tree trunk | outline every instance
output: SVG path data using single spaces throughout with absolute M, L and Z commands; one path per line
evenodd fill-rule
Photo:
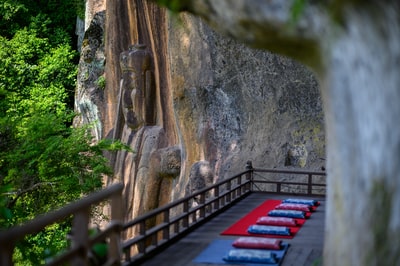
M 201 16 L 219 31 L 242 41 L 254 47 L 266 49 L 293 57 L 310 66 L 319 77 L 323 97 L 326 123 L 328 168 L 328 186 L 326 228 L 323 265 L 361 265 L 400 265 L 400 180 L 400 126 L 397 121 L 400 117 L 400 10 L 398 0 L 386 1 L 370 1 L 359 3 L 355 1 L 330 1 L 330 6 L 312 6 L 313 1 L 305 1 L 299 20 L 295 19 L 291 5 L 292 1 L 270 0 L 272 1 L 241 0 L 197 1 L 184 1 L 186 10 Z

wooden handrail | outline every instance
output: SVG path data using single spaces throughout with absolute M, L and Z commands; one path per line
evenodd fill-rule
M 124 242 L 123 246 L 126 252 L 125 261 L 123 265 L 134 265 L 152 254 L 173 240 L 182 236 L 190 229 L 219 211 L 223 208 L 229 207 L 231 204 L 256 190 L 257 185 L 264 184 L 273 184 L 277 185 L 277 191 L 267 191 L 270 193 L 283 193 L 281 189 L 283 185 L 288 185 L 307 186 L 306 193 L 298 193 L 302 195 L 313 196 L 324 196 L 324 194 L 313 194 L 313 186 L 325 187 L 326 183 L 313 183 L 312 176 L 326 176 L 325 172 L 279 169 L 269 169 L 253 168 L 249 161 L 246 170 L 230 178 L 221 181 L 209 187 L 207 187 L 181 199 L 151 211 L 128 222 L 124 226 L 125 230 L 139 224 L 142 225 L 140 232 L 133 239 L 129 239 Z M 308 177 L 306 182 L 271 180 L 267 181 L 257 179 L 257 173 L 268 173 L 283 174 L 304 175 Z M 144 228 L 147 220 L 153 219 L 160 214 L 168 215 L 168 219 L 164 216 L 163 223 L 148 228 Z M 154 240 L 151 245 L 146 245 L 146 240 L 154 236 L 159 232 L 164 232 L 171 227 L 176 229 L 173 233 L 164 234 L 162 238 Z M 175 217 L 171 217 L 170 209 L 182 205 L 182 212 Z M 193 208 L 189 208 L 190 201 L 198 197 L 200 200 L 199 204 Z M 136 245 L 140 247 L 134 255 L 130 254 L 130 248 Z M 191 223 L 189 220 L 190 215 L 198 212 L 199 215 Z M 212 197 L 208 201 L 204 198 L 207 193 Z M 205 206 L 209 206 L 208 213 Z M 180 227 L 181 232 L 176 228 Z
M 165 210 L 170 209 L 195 198 L 200 195 L 213 190 L 214 189 L 223 185 L 234 179 L 238 178 L 238 177 L 243 175 L 249 171 L 245 171 L 243 172 L 238 174 L 234 176 L 227 179 L 225 179 L 214 184 L 210 186 L 197 191 L 192 194 L 175 201 L 167 204 L 159 208 L 155 209 L 152 210 L 126 223 L 125 222 L 124 229 L 125 229 L 132 226 L 132 225 L 137 223 L 138 221 L 145 220 L 158 214 Z
M 181 237 L 190 230 L 204 222 L 234 202 L 244 197 L 250 193 L 249 186 L 250 180 L 245 180 L 241 177 L 246 175 L 249 170 L 247 170 L 234 176 L 216 183 L 215 184 L 200 190 L 190 195 L 151 211 L 128 222 L 124 226 L 124 231 L 132 227 L 139 226 L 139 231 L 133 239 L 126 240 L 123 244 L 123 248 L 125 252 L 125 261 L 123 265 L 132 265 L 137 263 L 173 240 Z M 163 215 L 162 224 L 155 224 L 145 229 L 146 221 L 154 219 L 159 215 Z M 172 216 L 172 208 L 181 207 L 182 212 Z M 191 203 L 198 198 L 197 206 L 191 207 Z M 137 247 L 135 254 L 131 254 L 131 250 L 133 246 Z M 148 244 L 149 238 L 153 242 Z
M 285 169 L 267 168 L 253 168 L 253 171 L 256 172 L 265 172 L 272 173 L 291 174 L 295 174 L 299 175 L 304 174 L 309 174 L 313 175 L 326 176 L 326 172 L 320 171 L 316 171 L 298 170 L 289 170 Z
M 317 183 L 313 182 L 313 177 L 318 176 L 325 177 L 326 173 L 322 171 L 293 170 L 283 169 L 272 169 L 268 168 L 264 169 L 258 168 L 252 168 L 253 172 L 252 178 L 252 182 L 253 186 L 252 191 L 257 191 L 273 193 L 282 194 L 290 194 L 310 196 L 325 196 L 326 181 L 321 183 Z M 274 180 L 264 180 L 256 177 L 260 176 L 260 173 L 270 173 L 284 175 L 292 174 L 297 176 L 302 175 L 308 180 L 306 182 L 292 181 L 285 181 L 279 180 L 279 176 L 274 176 Z M 271 185 L 275 185 L 275 190 L 272 188 L 260 187 L 256 185 L 262 185 L 264 184 Z M 292 191 L 283 191 L 283 186 L 285 186 L 288 188 L 293 187 Z M 306 187 L 303 190 L 298 187 Z
M 72 253 L 76 254 L 73 258 L 78 260 L 79 265 L 86 265 L 87 261 L 86 254 L 89 247 L 88 226 L 91 206 L 99 203 L 109 198 L 112 200 L 111 204 L 111 209 L 121 209 L 123 184 L 114 184 L 105 189 L 95 193 L 91 194 L 84 198 L 76 202 L 70 204 L 60 209 L 38 217 L 22 225 L 16 226 L 0 232 L 0 265 L 5 266 L 12 265 L 12 255 L 16 242 L 22 239 L 27 235 L 37 233 L 47 226 L 58 222 L 72 215 L 74 216 L 72 229 L 74 232 L 72 239 Z M 119 245 L 120 239 L 120 230 L 111 230 L 109 236 L 115 240 L 109 243 L 110 253 L 111 257 L 120 259 L 119 254 L 115 254 L 115 251 L 120 249 L 113 246 Z M 111 221 L 122 223 L 122 212 L 112 211 Z

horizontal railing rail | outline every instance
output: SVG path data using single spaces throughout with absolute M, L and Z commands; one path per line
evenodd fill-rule
M 302 195 L 307 196 L 325 196 L 326 192 L 326 173 L 322 171 L 286 170 L 288 169 L 270 169 L 252 168 L 253 175 L 252 178 L 252 186 L 251 190 L 254 192 L 264 192 L 280 194 Z
M 72 265 L 87 265 L 88 261 L 87 254 L 92 245 L 108 238 L 108 260 L 107 264 L 112 265 L 120 264 L 120 233 L 122 229 L 122 212 L 121 208 L 122 202 L 122 194 L 123 184 L 115 184 L 101 191 L 92 194 L 76 202 L 70 204 L 58 210 L 32 220 L 22 225 L 10 228 L 4 231 L 0 231 L 0 265 L 5 266 L 13 265 L 12 260 L 12 256 L 16 243 L 27 235 L 37 233 L 47 226 L 58 222 L 73 215 L 72 227 L 71 248 L 61 255 L 48 262 L 47 265 L 61 265 L 63 262 L 70 261 Z M 111 221 L 107 229 L 92 238 L 88 235 L 91 207 L 100 203 L 107 199 L 111 199 Z
M 234 202 L 244 197 L 250 193 L 250 185 L 251 183 L 249 170 L 200 190 L 190 195 L 161 207 L 153 210 L 131 221 L 127 222 L 124 226 L 125 231 L 129 229 L 135 232 L 135 236 L 131 239 L 126 240 L 123 244 L 124 255 L 124 261 L 123 265 L 134 265 L 173 240 L 183 236 L 187 232 L 202 223 Z M 154 223 L 158 219 L 158 223 Z

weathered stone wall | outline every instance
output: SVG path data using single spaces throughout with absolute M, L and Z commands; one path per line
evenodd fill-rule
M 262 51 L 251 49 L 230 39 L 221 37 L 198 19 L 188 15 L 182 15 L 169 20 L 169 57 L 172 95 L 180 139 L 184 156 L 185 170 L 179 181 L 180 187 L 186 186 L 189 171 L 193 164 L 199 161 L 208 161 L 213 172 L 215 181 L 226 177 L 243 170 L 247 160 L 252 160 L 254 165 L 260 167 L 302 167 L 319 171 L 324 166 L 325 148 L 322 107 L 316 80 L 304 66 L 286 58 Z
M 115 181 L 123 181 L 125 185 L 127 219 L 178 198 L 191 191 L 244 170 L 246 161 L 252 160 L 255 167 L 290 167 L 320 170 L 325 164 L 325 148 L 322 106 L 317 82 L 307 68 L 292 60 L 263 51 L 251 49 L 228 38 L 218 35 L 199 19 L 188 14 L 172 15 L 148 1 L 113 0 L 107 2 L 105 32 L 105 75 L 106 85 L 101 98 L 92 98 L 92 103 L 98 110 L 99 138 L 116 137 L 131 146 L 135 153 L 119 152 L 112 160 L 115 171 Z M 146 44 L 152 55 L 156 94 L 153 100 L 156 110 L 155 125 L 143 127 L 136 131 L 126 126 L 124 118 L 120 113 L 120 81 L 122 77 L 119 59 L 120 52 L 128 50 L 128 46 L 139 42 Z M 77 92 L 77 106 L 85 101 Z

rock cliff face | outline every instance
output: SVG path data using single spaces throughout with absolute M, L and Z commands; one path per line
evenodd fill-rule
M 113 0 L 106 3 L 104 24 L 98 23 L 102 13 L 95 14 L 91 25 L 98 30 L 89 27 L 83 40 L 81 65 L 75 106 L 82 114 L 81 122 L 95 122 L 94 135 L 98 138 L 114 138 L 122 140 L 132 148 L 133 152 L 120 152 L 110 157 L 115 173 L 114 180 L 125 182 L 127 220 L 151 209 L 176 199 L 190 192 L 244 170 L 246 161 L 251 160 L 256 167 L 291 167 L 318 170 L 325 165 L 325 135 L 323 127 L 323 114 L 317 81 L 308 69 L 292 60 L 263 51 L 251 49 L 228 38 L 218 35 L 199 19 L 187 14 L 171 14 L 148 1 Z M 140 65 L 126 68 L 121 63 L 121 53 L 129 54 L 129 46 L 140 43 L 144 44 L 150 60 Z M 145 117 L 127 124 L 129 111 L 136 117 Z M 153 113 L 154 119 L 147 119 L 145 113 Z M 94 58 L 90 62 L 86 57 L 88 53 Z M 101 89 L 101 83 L 105 79 L 105 87 Z

